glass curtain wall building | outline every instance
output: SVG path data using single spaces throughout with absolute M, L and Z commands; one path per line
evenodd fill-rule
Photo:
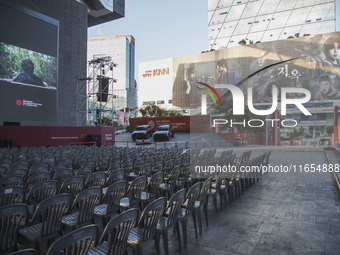
M 248 44 L 251 43 L 272 41 L 286 39 L 291 36 L 308 34 L 312 35 L 335 32 L 335 0 L 317 0 L 313 1 L 307 0 L 208 0 L 208 33 L 209 49 L 218 49 L 228 47 L 238 46 L 240 41 L 245 40 L 244 43 Z
M 108 93 L 113 95 L 111 100 L 113 100 L 112 104 L 110 102 L 106 105 L 113 105 L 114 110 L 121 111 L 129 111 L 136 107 L 136 82 L 134 74 L 135 74 L 135 40 L 133 36 L 129 35 L 122 35 L 120 36 L 114 36 L 91 38 L 88 41 L 88 47 L 87 60 L 90 61 L 97 58 L 107 57 L 107 56 L 111 57 L 112 61 L 115 65 L 113 69 L 113 89 Z

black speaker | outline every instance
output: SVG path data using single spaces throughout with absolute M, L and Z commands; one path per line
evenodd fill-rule
M 0 140 L 0 148 L 12 148 L 12 141 L 10 140 Z
M 107 102 L 108 96 L 108 91 L 109 77 L 103 76 L 97 76 L 97 80 L 99 81 L 99 86 L 97 96 L 97 101 L 103 102 Z
M 92 142 L 96 142 L 97 147 L 98 146 L 101 146 L 101 135 L 99 134 L 91 134 L 93 135 L 89 135 L 89 141 Z

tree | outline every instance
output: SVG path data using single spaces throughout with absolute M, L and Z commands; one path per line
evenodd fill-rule
M 326 131 L 328 134 L 332 134 L 334 131 L 334 127 L 332 126 L 328 126 L 326 127 Z
M 94 123 L 95 126 L 113 126 L 113 120 L 111 118 L 105 117 L 101 117 L 103 118 L 97 118 L 95 122 Z
M 160 117 L 177 116 L 182 116 L 182 114 L 176 111 L 172 110 L 167 110 L 156 105 L 149 105 L 147 106 L 139 109 L 139 111 L 142 115 L 142 117 Z
M 245 39 L 243 39 L 237 43 L 240 45 L 246 45 L 247 43 Z
M 297 138 L 303 136 L 305 136 L 305 130 L 301 125 L 298 129 L 295 127 L 294 127 L 292 132 L 289 135 L 290 138 Z

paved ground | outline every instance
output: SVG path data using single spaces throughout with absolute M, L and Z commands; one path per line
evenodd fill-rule
M 154 142 L 152 138 L 144 142 L 146 143 L 137 143 L 133 141 L 132 142 L 131 133 L 127 133 L 119 134 L 115 136 L 115 145 L 121 147 L 127 146 L 130 147 L 143 147 L 148 148 L 153 147 L 157 148 L 176 147 L 185 149 L 192 148 L 205 148 L 213 146 L 221 147 L 230 146 L 232 145 L 232 143 L 228 143 L 217 134 L 212 132 L 200 133 L 187 133 L 181 132 L 183 133 L 175 133 L 175 136 L 168 141 L 164 142 Z
M 340 208 L 339 195 L 330 172 L 322 173 L 315 172 L 274 175 L 268 175 L 249 189 L 239 198 L 215 215 L 213 208 L 209 207 L 209 227 L 203 221 L 203 233 L 196 240 L 192 219 L 189 218 L 188 245 L 179 252 L 177 243 L 172 231 L 169 232 L 170 244 L 170 254 L 212 254 L 216 255 L 243 254 L 261 255 L 306 254 L 310 255 L 319 254 L 336 255 L 340 254 Z M 265 151 L 272 150 L 270 164 L 277 165 L 327 164 L 326 158 L 323 150 L 318 148 L 276 147 L 252 147 L 253 152 L 251 157 L 259 155 Z M 144 246 L 144 254 L 156 254 L 154 243 L 152 242 Z M 233 148 L 239 156 L 245 148 Z M 218 149 L 217 153 L 222 152 Z

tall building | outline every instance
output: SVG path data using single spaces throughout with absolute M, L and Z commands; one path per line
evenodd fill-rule
M 209 49 L 221 49 L 219 48 L 238 46 L 239 41 L 244 40 L 248 43 L 251 41 L 255 43 L 279 40 L 294 36 L 298 33 L 301 35 L 308 34 L 312 35 L 335 32 L 335 0 L 317 0 L 313 1 L 307 0 L 208 0 L 208 33 Z
M 111 102 L 107 105 L 112 105 L 114 110 L 123 111 L 127 109 L 134 109 L 136 106 L 136 81 L 134 76 L 135 70 L 135 40 L 133 36 L 129 35 L 123 35 L 119 36 L 114 36 L 91 38 L 88 41 L 88 51 L 87 56 L 88 62 L 95 59 L 110 57 L 115 66 L 112 71 L 113 73 L 113 80 L 112 89 L 107 93 L 112 94 Z M 92 75 L 88 71 L 88 76 Z

